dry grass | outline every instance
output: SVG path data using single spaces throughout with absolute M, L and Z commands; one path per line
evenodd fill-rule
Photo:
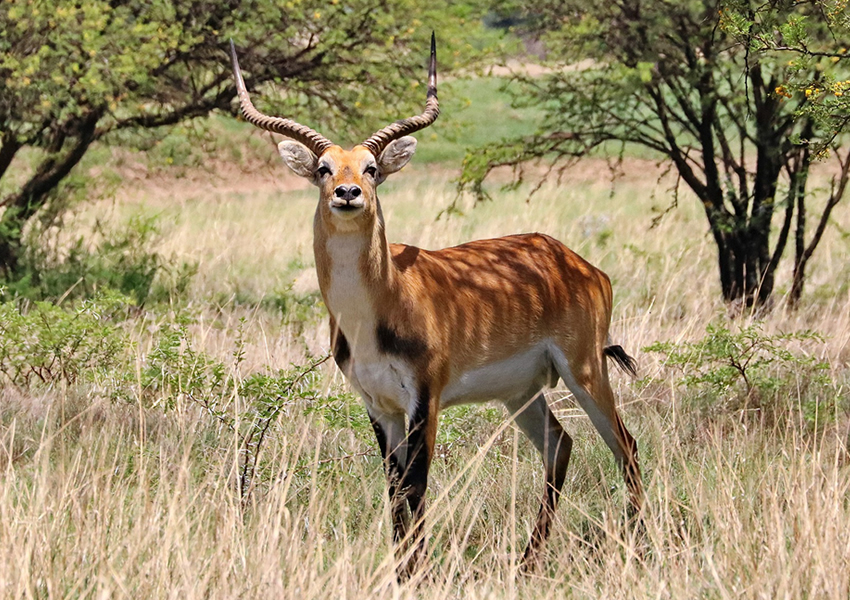
M 552 404 L 575 440 L 572 464 L 542 573 L 518 578 L 516 569 L 543 486 L 539 458 L 518 432 L 493 409 L 447 410 L 430 487 L 429 564 L 414 580 L 400 586 L 395 580 L 383 476 L 370 438 L 354 408 L 331 419 L 326 412 L 284 411 L 264 449 L 265 482 L 244 506 L 235 487 L 239 441 L 188 400 L 167 412 L 151 404 L 109 402 L 94 386 L 5 392 L 0 402 L 0 582 L 3 597 L 293 597 L 564 598 L 847 598 L 850 594 L 850 474 L 847 388 L 850 336 L 848 241 L 830 227 L 812 271 L 803 309 L 794 315 L 777 310 L 766 316 L 765 333 L 814 329 L 826 340 L 807 349 L 829 364 L 833 413 L 817 427 L 804 416 L 804 374 L 788 373 L 802 385 L 766 407 L 708 408 L 674 382 L 675 373 L 639 349 L 657 340 L 692 340 L 704 335 L 706 324 L 725 315 L 715 276 L 714 250 L 698 206 L 687 198 L 653 230 L 648 229 L 652 206 L 664 208 L 667 196 L 649 165 L 637 163 L 614 190 L 592 168 L 560 188 L 546 188 L 528 204 L 521 193 L 507 193 L 461 217 L 434 219 L 454 198 L 448 175 L 410 170 L 386 185 L 382 195 L 391 239 L 431 247 L 520 231 L 545 231 L 564 241 L 612 276 L 617 300 L 612 336 L 640 361 L 641 375 L 658 381 L 640 384 L 614 376 L 625 420 L 640 444 L 648 497 L 642 530 L 627 526 L 623 485 L 607 449 L 562 389 L 551 392 Z M 166 183 L 125 189 L 120 203 L 99 206 L 80 216 L 80 228 L 94 216 L 119 221 L 135 211 L 162 213 L 162 251 L 200 265 L 189 299 L 199 318 L 191 330 L 196 346 L 217 358 L 231 355 L 239 328 L 246 342 L 242 372 L 282 367 L 328 349 L 324 320 L 288 323 L 259 300 L 294 283 L 309 292 L 314 193 L 282 177 L 280 184 L 261 177 L 236 190 L 201 181 L 181 185 L 178 194 Z M 339 395 L 342 377 L 328 366 L 322 389 Z M 844 230 L 850 229 L 850 212 L 845 204 L 834 218 Z M 144 334 L 140 334 L 139 365 L 145 360 Z

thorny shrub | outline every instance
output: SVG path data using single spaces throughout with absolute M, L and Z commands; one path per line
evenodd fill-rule
M 826 372 L 828 364 L 816 356 L 811 347 L 823 345 L 823 337 L 809 330 L 789 333 L 765 334 L 761 323 L 754 323 L 740 328 L 736 331 L 721 325 L 708 324 L 705 337 L 694 342 L 656 342 L 642 351 L 663 354 L 662 365 L 680 372 L 679 384 L 688 389 L 695 399 L 716 408 L 765 408 L 784 396 L 797 397 L 805 417 L 819 420 L 830 414 L 835 407 L 837 395 Z

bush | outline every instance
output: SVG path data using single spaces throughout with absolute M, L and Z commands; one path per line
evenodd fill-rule
M 21 387 L 50 386 L 61 384 L 72 384 L 82 381 L 100 381 L 123 363 L 132 344 L 118 323 L 126 311 L 127 299 L 117 294 L 106 294 L 74 305 L 67 310 L 47 302 L 5 301 L 0 304 L 0 383 Z M 0 298 L 4 297 L 0 289 Z
M 147 357 L 141 380 L 144 397 L 153 405 L 168 411 L 187 403 L 203 410 L 218 428 L 236 435 L 239 449 L 239 489 L 245 501 L 258 483 L 269 478 L 271 472 L 260 461 L 263 445 L 270 431 L 281 416 L 293 414 L 305 415 L 318 413 L 325 422 L 337 427 L 352 425 L 357 433 L 365 435 L 371 432 L 371 425 L 360 403 L 351 403 L 351 394 L 325 395 L 318 387 L 319 367 L 329 359 L 329 355 L 311 359 L 305 364 L 273 371 L 260 371 L 244 374 L 240 370 L 244 357 L 241 327 L 238 332 L 231 362 L 218 360 L 194 348 L 188 329 L 192 319 L 180 314 L 174 320 L 155 333 L 154 345 Z
M 159 231 L 156 217 L 134 216 L 122 227 L 112 230 L 95 225 L 95 237 L 100 239 L 94 244 L 82 237 L 78 238 L 66 253 L 57 249 L 59 245 L 48 239 L 32 236 L 17 279 L 7 282 L 8 291 L 16 296 L 33 300 L 57 300 L 90 298 L 107 290 L 116 290 L 137 306 L 142 306 L 149 300 L 169 299 L 183 294 L 197 270 L 196 265 L 170 259 L 150 248 L 155 247 Z
M 708 325 L 705 337 L 695 342 L 656 342 L 642 350 L 663 354 L 662 364 L 682 372 L 679 383 L 695 393 L 697 397 L 714 405 L 723 405 L 735 409 L 744 407 L 759 408 L 788 390 L 799 396 L 804 413 L 811 412 L 810 402 L 819 402 L 820 393 L 812 387 L 822 389 L 831 383 L 825 372 L 829 365 L 803 349 L 807 345 L 823 343 L 822 337 L 815 332 L 807 331 L 766 335 L 760 323 L 754 323 L 735 332 L 724 326 Z

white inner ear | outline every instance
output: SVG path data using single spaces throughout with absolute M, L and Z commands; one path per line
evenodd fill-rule
M 278 145 L 279 152 L 284 162 L 295 174 L 308 179 L 315 184 L 317 184 L 316 179 L 317 156 L 303 144 L 293 141 L 281 141 Z
M 379 183 L 383 181 L 387 176 L 400 170 L 409 162 L 416 150 L 417 140 L 411 136 L 405 136 L 390 143 L 382 153 L 378 160 L 380 178 Z

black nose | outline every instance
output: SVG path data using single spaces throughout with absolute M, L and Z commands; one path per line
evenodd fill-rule
M 343 200 L 350 201 L 356 198 L 360 195 L 362 191 L 360 187 L 356 185 L 352 185 L 348 186 L 344 185 L 339 185 L 341 186 L 336 187 L 334 191 L 335 196 Z

